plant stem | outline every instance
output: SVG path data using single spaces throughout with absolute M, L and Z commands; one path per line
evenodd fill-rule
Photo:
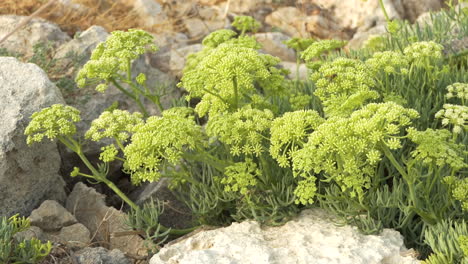
M 379 3 L 385 17 L 387 21 L 387 23 L 391 22 L 387 12 L 383 3 L 383 0 L 379 0 Z
M 234 96 L 234 105 L 235 109 L 238 109 L 238 84 L 236 76 L 234 76 L 233 79 Z
M 145 108 L 138 97 L 138 95 L 134 95 L 129 92 L 125 89 L 113 78 L 111 78 L 111 81 L 116 87 L 117 88 L 136 102 L 142 112 L 145 117 L 148 117 L 149 115 Z

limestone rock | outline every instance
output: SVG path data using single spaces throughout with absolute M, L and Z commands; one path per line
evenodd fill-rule
M 77 223 L 76 218 L 70 213 L 61 205 L 57 201 L 51 200 L 47 200 L 42 203 L 40 207 L 32 211 L 31 215 L 29 217 L 31 225 L 39 227 L 46 231 L 57 231 L 64 227 Z
M 162 7 L 157 1 L 151 0 L 122 0 L 126 4 L 133 7 L 133 11 L 137 13 L 141 24 L 148 27 L 165 24 L 167 20 L 167 15 L 163 11 Z
M 404 17 L 410 21 L 411 22 L 415 22 L 418 17 L 422 14 L 426 12 L 432 11 L 436 11 L 440 10 L 443 6 L 444 2 L 443 0 L 400 0 L 402 3 L 404 10 Z
M 18 213 L 22 215 L 27 215 L 43 201 L 49 199 L 61 201 L 65 200 L 64 183 L 62 177 L 58 174 L 61 160 L 56 143 L 46 140 L 40 143 L 36 143 L 30 146 L 26 145 L 26 137 L 23 132 L 29 122 L 31 114 L 55 103 L 64 103 L 61 93 L 57 88 L 48 78 L 45 72 L 36 65 L 23 63 L 14 58 L 6 57 L 0 57 L 0 139 L 0 216 L 8 216 Z
M 230 12 L 239 13 L 247 13 L 255 11 L 263 6 L 271 4 L 274 0 L 258 0 L 254 1 L 250 0 L 231 0 L 229 6 L 229 10 Z M 222 8 L 225 8 L 226 3 L 223 4 L 225 5 L 221 5 Z
M 292 62 L 282 61 L 284 62 L 280 62 L 279 64 L 281 67 L 290 71 L 290 74 L 288 74 L 288 78 L 292 80 L 296 80 L 297 76 L 297 63 L 293 62 Z M 299 66 L 299 80 L 307 80 L 308 70 L 308 69 L 304 63 L 301 63 Z
M 248 264 L 312 263 L 322 264 L 355 263 L 378 264 L 415 264 L 420 262 L 412 257 L 402 256 L 408 251 L 404 248 L 402 236 L 394 230 L 386 229 L 379 235 L 362 235 L 355 227 L 347 226 L 340 227 L 333 224 L 333 218 L 321 209 L 304 210 L 300 216 L 280 227 L 261 227 L 257 222 L 247 221 L 240 223 L 234 223 L 229 227 L 208 231 L 203 231 L 188 237 L 171 245 L 167 245 L 151 259 L 150 264 L 209 264 L 213 263 Z
M 66 33 L 62 32 L 57 25 L 42 19 L 34 18 L 23 27 L 10 36 L 7 40 L 0 44 L 0 48 L 5 48 L 9 51 L 22 54 L 29 57 L 33 54 L 33 45 L 40 43 L 45 43 L 49 42 L 56 47 L 70 40 L 70 38 Z M 4 15 L 0 17 L 0 38 L 11 32 L 26 17 L 13 15 Z
M 339 38 L 346 39 L 350 37 L 343 33 L 343 27 L 338 24 L 334 17 L 330 16 L 325 12 L 316 14 L 307 14 L 295 7 L 281 7 L 267 16 L 265 19 L 266 23 L 279 28 L 289 35 L 295 37 L 307 37 L 330 38 Z
M 351 49 L 355 50 L 361 48 L 366 42 L 368 40 L 372 37 L 380 35 L 383 35 L 387 33 L 386 28 L 384 24 L 383 24 L 376 26 L 364 31 L 358 31 L 348 43 L 346 46 L 349 49 Z
M 136 255 L 145 255 L 146 251 L 143 239 L 137 235 L 132 234 L 122 235 L 118 232 L 123 232 L 130 231 L 128 226 L 124 222 L 126 218 L 126 214 L 112 207 L 106 206 L 103 194 L 96 192 L 95 189 L 88 187 L 82 183 L 77 183 L 68 197 L 66 204 L 66 208 L 73 213 L 80 223 L 87 227 L 90 232 L 94 235 L 93 241 L 100 245 L 106 246 L 110 249 L 118 249 L 125 253 Z
M 202 50 L 203 46 L 200 44 L 195 44 L 184 47 L 176 49 L 173 49 L 167 52 L 158 54 L 151 56 L 150 62 L 152 66 L 164 72 L 167 72 L 174 76 L 182 76 L 182 71 L 185 66 L 185 62 L 188 55 Z
M 369 0 L 365 1 L 359 0 L 348 0 L 344 1 L 340 0 L 316 0 L 315 3 L 321 6 L 321 7 L 330 11 L 340 25 L 345 28 L 357 29 L 365 25 L 367 20 L 372 20 L 376 24 L 380 24 L 386 21 L 379 4 L 379 0 Z M 401 0 L 384 0 L 383 2 L 390 19 L 398 19 L 403 18 L 404 12 L 404 8 L 401 4 Z
M 258 33 L 254 35 L 256 39 L 262 46 L 261 51 L 274 56 L 278 57 L 284 61 L 296 61 L 296 55 L 294 50 L 287 47 L 284 42 L 291 38 L 280 32 L 268 32 L 266 33 Z
M 88 246 L 90 243 L 90 236 L 91 236 L 90 232 L 82 223 L 77 223 L 72 225 L 64 227 L 56 234 L 48 234 L 47 236 L 50 241 L 60 243 L 66 245 L 71 248 L 82 248 Z
M 111 250 L 110 251 L 102 247 L 98 247 L 96 248 L 86 248 L 75 253 L 75 259 L 77 264 L 98 264 L 96 263 L 103 264 L 131 264 L 131 261 L 125 257 L 124 253 L 119 250 L 115 249 Z

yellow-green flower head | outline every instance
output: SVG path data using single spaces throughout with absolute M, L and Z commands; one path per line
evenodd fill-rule
M 295 203 L 297 204 L 301 204 L 306 205 L 315 203 L 314 202 L 314 198 L 316 194 L 317 189 L 315 181 L 316 181 L 316 177 L 312 176 L 306 178 L 299 181 L 298 185 L 294 191 L 294 193 L 296 197 Z
M 413 128 L 408 128 L 408 138 L 412 141 L 417 144 L 416 149 L 411 153 L 412 157 L 426 164 L 434 164 L 441 167 L 448 165 L 455 170 L 459 170 L 467 167 L 467 165 L 464 161 L 464 147 L 462 144 L 458 144 L 451 142 L 452 135 L 449 130 L 443 129 L 436 130 L 428 129 L 425 131 L 418 131 Z
M 101 148 L 101 151 L 99 159 L 104 162 L 110 162 L 114 161 L 119 152 L 115 146 L 116 145 L 110 144 L 112 145 L 105 146 Z
M 368 49 L 372 51 L 381 51 L 385 49 L 385 36 L 383 35 L 370 35 L 366 41 L 364 41 L 363 46 L 364 49 Z
M 448 92 L 446 95 L 446 98 L 448 99 L 455 98 L 453 97 L 458 98 L 464 100 L 468 100 L 468 83 L 455 83 L 446 87 Z
M 225 177 L 220 180 L 222 184 L 226 185 L 224 190 L 227 192 L 238 192 L 244 195 L 248 194 L 249 187 L 257 185 L 257 177 L 261 176 L 262 172 L 252 160 L 247 158 L 245 162 L 238 162 L 233 165 L 226 167 L 224 173 Z
M 312 132 L 302 149 L 292 152 L 292 164 L 294 175 L 308 179 L 322 173 L 328 178 L 332 179 L 344 192 L 348 192 L 351 197 L 363 198 L 364 190 L 369 188 L 377 165 L 381 158 L 381 147 L 385 145 L 392 147 L 401 147 L 397 137 L 402 128 L 410 124 L 412 119 L 416 118 L 419 114 L 414 110 L 405 108 L 392 102 L 377 104 L 369 104 L 361 109 L 354 112 L 349 118 L 339 117 L 329 118 Z
M 390 51 L 385 51 L 383 52 L 377 52 L 373 54 L 372 58 L 368 59 L 366 62 L 370 69 L 376 72 L 382 71 L 388 74 L 395 73 L 407 73 L 408 69 L 409 63 L 405 56 L 398 52 Z
M 208 35 L 204 38 L 202 42 L 203 46 L 208 47 L 215 48 L 221 44 L 233 38 L 237 35 L 237 33 L 231 30 L 227 29 L 222 29 L 213 32 Z
M 467 130 L 468 126 L 468 107 L 463 105 L 444 104 L 442 109 L 435 114 L 435 118 L 442 119 L 442 126 L 453 125 L 453 133 L 458 134 L 462 132 Z
M 135 130 L 137 126 L 143 124 L 143 114 L 136 112 L 132 114 L 127 111 L 123 110 L 116 109 L 112 111 L 106 111 L 101 114 L 97 119 L 93 120 L 89 129 L 85 134 L 85 138 L 90 139 L 94 141 L 98 141 L 104 138 L 115 138 L 122 143 L 126 141 Z
M 189 107 L 172 107 L 172 108 L 165 110 L 162 113 L 163 116 L 175 115 L 181 117 L 189 118 L 193 119 L 195 116 L 195 112 L 193 108 Z
M 438 59 L 442 58 L 442 56 L 443 46 L 433 41 L 423 41 L 421 42 L 416 42 L 412 44 L 404 49 L 404 55 L 411 61 L 413 61 L 417 63 L 423 60 L 428 59 Z
M 237 156 L 241 154 L 259 156 L 265 151 L 265 139 L 268 133 L 274 115 L 269 109 L 262 110 L 246 108 L 242 108 L 233 113 L 220 114 L 210 118 L 206 130 L 208 136 L 217 138 L 220 141 L 229 146 L 233 155 Z
M 288 47 L 294 49 L 297 53 L 302 52 L 307 49 L 310 45 L 314 43 L 317 40 L 310 38 L 301 38 L 295 37 L 283 42 L 285 43 Z
M 252 17 L 250 16 L 236 16 L 233 21 L 232 24 L 233 27 L 242 32 L 256 32 L 261 26 L 260 22 L 259 22 Z
M 304 109 L 308 107 L 312 99 L 312 96 L 307 94 L 301 93 L 297 93 L 293 95 L 289 98 L 289 100 L 292 110 L 300 110 Z
M 324 63 L 319 70 L 311 75 L 311 79 L 316 83 L 316 89 L 314 93 L 322 102 L 326 116 L 344 116 L 349 115 L 355 109 L 364 104 L 364 102 L 370 99 L 374 99 L 378 97 L 378 92 L 370 90 L 375 84 L 371 69 L 364 63 L 358 60 L 343 58 L 338 58 L 333 61 Z
M 184 74 L 179 85 L 185 88 L 189 93 L 189 98 L 201 98 L 201 102 L 195 107 L 196 112 L 201 116 L 208 114 L 213 115 L 228 110 L 232 111 L 249 103 L 248 99 L 248 95 L 257 94 L 257 89 L 261 88 L 264 90 L 272 91 L 281 89 L 282 82 L 284 79 L 282 72 L 274 67 L 279 61 L 279 59 L 265 54 L 260 54 L 257 50 L 227 43 L 223 43 L 214 49 L 195 66 Z
M 309 45 L 307 49 L 301 53 L 301 58 L 306 61 L 308 62 L 312 60 L 313 59 L 318 57 L 326 52 L 341 48 L 345 46 L 346 42 L 345 41 L 335 40 L 322 40 L 313 43 Z
M 100 83 L 98 91 L 102 92 L 106 90 L 108 86 L 107 83 L 109 79 L 118 77 L 121 71 L 125 72 L 129 70 L 130 62 L 136 59 L 141 55 L 148 51 L 153 52 L 157 51 L 157 47 L 154 43 L 154 39 L 152 35 L 142 30 L 134 29 L 129 29 L 128 32 L 120 31 L 116 31 L 112 32 L 105 42 L 100 43 L 93 52 L 90 59 L 77 74 L 76 81 L 79 87 L 83 87 L 89 83 Z
M 76 132 L 76 128 L 75 123 L 81 121 L 79 110 L 70 106 L 66 106 L 61 104 L 55 104 L 32 114 L 30 123 L 25 130 L 25 135 L 27 135 L 27 144 L 31 144 L 35 142 L 40 142 L 45 137 L 51 140 L 61 136 L 73 136 Z
M 310 110 L 301 110 L 293 112 L 287 112 L 281 117 L 274 119 L 271 126 L 270 149 L 270 154 L 278 163 L 282 167 L 289 167 L 291 160 L 291 154 L 301 148 L 305 144 L 310 133 L 325 121 L 316 111 Z
M 179 116 L 173 114 L 169 114 L 162 117 L 153 116 L 148 118 L 145 124 L 137 126 L 129 144 L 124 149 L 124 155 L 126 159 L 123 165 L 125 172 L 131 174 L 132 183 L 138 184 L 144 181 L 156 181 L 161 177 L 160 172 L 161 166 L 166 160 L 174 165 L 179 162 L 185 152 L 193 149 L 202 144 L 203 134 L 200 126 L 197 125 L 193 119 Z

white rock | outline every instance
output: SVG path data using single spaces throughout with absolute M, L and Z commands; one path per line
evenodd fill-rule
M 258 223 L 251 221 L 240 223 L 234 223 L 229 227 L 208 231 L 203 231 L 176 243 L 165 247 L 151 259 L 150 264 L 243 264 L 279 264 L 288 263 L 307 264 L 311 263 L 318 264 L 415 264 L 420 262 L 415 259 L 401 256 L 406 250 L 403 244 L 403 240 L 400 234 L 394 230 L 386 229 L 379 235 L 362 235 L 356 228 L 349 226 L 339 227 L 334 225 L 331 217 L 320 209 L 304 210 L 296 220 L 291 221 L 280 227 L 269 227 L 261 228 Z
M 65 200 L 64 182 L 59 173 L 61 159 L 55 143 L 44 138 L 44 142 L 34 144 L 29 147 L 26 143 L 26 137 L 23 132 L 29 122 L 31 114 L 55 103 L 65 103 L 59 90 L 48 78 L 45 72 L 36 65 L 23 63 L 14 58 L 0 56 L 0 161 L 0 215 L 7 216 L 17 213 L 27 215 L 43 201 L 48 199 L 61 201 Z
M 280 58 L 285 61 L 296 61 L 296 55 L 294 50 L 287 47 L 284 42 L 291 38 L 286 35 L 280 32 L 268 32 L 266 33 L 258 33 L 254 35 L 256 39 L 262 46 L 262 51 L 266 53 Z
M 164 13 L 160 4 L 153 0 L 133 0 L 133 8 L 140 18 L 140 19 L 144 26 L 150 27 L 163 24 L 167 21 L 167 17 L 165 13 Z
M 49 42 L 56 47 L 70 40 L 70 37 L 60 29 L 57 25 L 42 19 L 34 18 L 23 27 L 10 36 L 7 40 L 0 44 L 0 48 L 5 48 L 10 51 L 23 54 L 28 57 L 32 55 L 34 45 L 40 43 L 45 43 Z M 11 32 L 17 25 L 23 21 L 26 17 L 22 16 L 8 15 L 0 16 L 0 38 Z
M 296 80 L 297 76 L 297 63 L 293 62 L 292 62 L 283 61 L 278 64 L 285 69 L 288 69 L 290 72 L 291 73 L 287 76 L 292 80 Z M 304 63 L 301 63 L 299 66 L 299 75 L 298 73 L 299 80 L 307 80 L 308 70 L 308 69 Z

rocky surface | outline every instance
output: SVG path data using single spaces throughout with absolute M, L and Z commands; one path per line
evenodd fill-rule
M 23 63 L 14 58 L 6 57 L 0 57 L 0 139 L 0 205 L 0 216 L 9 216 L 16 213 L 27 215 L 43 201 L 49 199 L 62 201 L 65 199 L 64 182 L 59 173 L 61 157 L 58 152 L 56 143 L 45 140 L 41 143 L 37 143 L 30 146 L 26 145 L 26 137 L 23 132 L 33 113 L 56 103 L 63 103 L 63 99 L 59 90 L 48 78 L 45 72 L 36 65 Z
M 109 250 L 102 247 L 95 248 L 86 248 L 82 250 L 75 253 L 74 255 L 75 263 L 80 264 L 131 264 L 131 261 L 125 257 L 124 253 L 117 249 Z
M 65 33 L 55 24 L 42 19 L 34 18 L 23 27 L 10 36 L 9 38 L 0 45 L 0 48 L 5 48 L 9 51 L 22 54 L 28 57 L 33 54 L 33 45 L 41 43 L 50 43 L 56 47 L 70 40 L 70 37 Z M 25 18 L 24 16 L 4 15 L 0 17 L 0 38 L 9 33 Z
M 66 208 L 75 216 L 78 221 L 88 228 L 93 236 L 93 242 L 98 245 L 111 249 L 118 249 L 125 253 L 137 256 L 146 254 L 146 248 L 142 238 L 135 234 L 126 234 L 121 232 L 130 231 L 129 227 L 125 225 L 126 214 L 112 207 L 108 207 L 105 203 L 103 195 L 99 193 L 93 188 L 88 187 L 82 183 L 77 183 L 67 199 L 66 204 Z
M 287 46 L 283 43 L 291 38 L 280 32 L 267 32 L 265 33 L 258 33 L 254 35 L 256 39 L 262 46 L 261 52 L 262 52 L 278 57 L 283 61 L 296 61 L 296 55 L 294 50 L 287 47 Z
M 39 227 L 46 231 L 57 231 L 64 227 L 72 225 L 77 223 L 76 218 L 71 214 L 61 205 L 57 201 L 51 200 L 45 200 L 40 206 L 40 207 L 32 211 L 31 215 L 29 217 L 31 225 Z
M 165 247 L 151 259 L 150 264 L 208 264 L 212 263 L 247 264 L 313 263 L 322 264 L 342 263 L 383 264 L 413 264 L 420 263 L 415 258 L 405 255 L 412 251 L 406 250 L 403 244 L 403 239 L 399 233 L 393 230 L 386 229 L 379 235 L 363 235 L 355 227 L 347 226 L 339 227 L 333 224 L 333 218 L 320 209 L 304 210 L 300 216 L 280 227 L 260 227 L 257 222 L 248 221 L 240 223 L 234 223 L 229 227 L 201 232 L 175 243 Z

